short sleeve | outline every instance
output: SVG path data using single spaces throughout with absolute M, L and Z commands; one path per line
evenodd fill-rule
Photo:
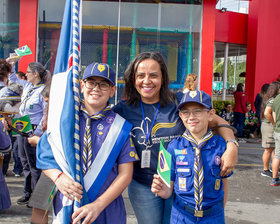
M 118 160 L 117 159 L 118 164 L 121 164 L 131 162 L 138 161 L 139 159 L 138 155 L 137 154 L 132 140 L 129 136 L 125 143 L 122 150 L 121 151 L 119 155 Z

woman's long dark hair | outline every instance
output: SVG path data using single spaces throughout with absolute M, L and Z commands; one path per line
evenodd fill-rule
M 0 59 L 0 81 L 2 81 L 3 82 L 6 78 L 7 80 L 10 72 L 11 72 L 12 68 L 12 66 L 4 59 Z
M 159 52 L 144 52 L 137 55 L 127 68 L 124 74 L 125 83 L 124 92 L 124 97 L 127 101 L 128 104 L 139 105 L 141 98 L 140 94 L 138 92 L 135 87 L 135 74 L 137 70 L 139 64 L 144 60 L 148 59 L 152 59 L 156 61 L 160 66 L 160 67 L 162 74 L 162 82 L 160 90 L 160 104 L 161 106 L 165 106 L 169 103 L 173 102 L 175 98 L 174 99 L 174 94 L 168 89 L 169 79 L 167 67 L 163 57 Z
M 235 93 L 238 92 L 243 92 L 243 87 L 245 86 L 241 83 L 238 83 Z
M 280 82 L 274 81 L 276 82 L 272 82 L 269 86 L 266 93 L 264 94 L 261 107 L 261 121 L 264 117 L 264 113 L 267 102 L 269 99 L 274 98 L 279 94 L 280 84 Z

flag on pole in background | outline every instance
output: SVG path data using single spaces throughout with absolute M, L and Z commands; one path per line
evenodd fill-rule
M 37 162 L 38 167 L 48 169 L 59 167 L 65 174 L 79 183 L 81 175 L 80 171 L 79 138 L 79 71 L 80 55 L 81 33 L 81 15 L 82 1 L 78 0 L 66 0 L 62 25 L 56 59 L 54 73 L 52 80 L 49 104 L 48 121 L 48 128 L 46 133 L 42 136 L 41 142 L 47 142 L 43 145 L 38 144 L 38 151 Z M 61 194 L 57 194 L 54 198 L 53 203 L 54 210 L 53 217 L 53 223 L 60 223 L 67 224 L 71 223 L 71 216 L 73 212 L 80 204 L 79 200 L 72 201 L 65 197 Z M 52 150 L 45 150 L 44 147 L 50 147 Z M 39 159 L 44 157 L 44 161 Z M 50 162 L 45 160 L 49 158 Z
M 165 184 L 170 188 L 170 184 L 171 168 L 171 155 L 164 147 L 164 139 L 162 139 L 160 143 L 160 146 L 158 158 L 158 163 L 157 172 L 160 177 Z
M 28 115 L 23 116 L 18 118 L 13 118 L 12 121 L 12 127 L 16 129 L 21 132 L 26 133 L 31 133 L 33 131 L 30 119 L 30 116 Z M 13 136 L 18 136 L 20 135 L 13 130 L 12 133 Z

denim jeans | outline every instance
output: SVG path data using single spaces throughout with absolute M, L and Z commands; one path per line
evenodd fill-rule
M 238 138 L 242 138 L 243 136 L 243 131 L 245 119 L 245 114 L 238 112 L 234 112 L 234 126 L 237 130 L 237 136 Z
M 129 198 L 135 213 L 138 223 L 139 224 L 170 224 L 170 219 L 172 203 L 172 197 L 165 200 L 160 197 L 156 197 L 151 191 L 151 186 L 143 185 L 133 179 L 128 188 L 128 192 Z

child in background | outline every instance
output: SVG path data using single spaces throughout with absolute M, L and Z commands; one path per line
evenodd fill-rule
M 184 96 L 178 106 L 180 116 L 186 128 L 185 133 L 180 137 L 170 142 L 168 146 L 167 151 L 172 154 L 171 169 L 171 188 L 167 187 L 158 175 L 154 175 L 154 179 L 151 189 L 152 192 L 163 198 L 167 198 L 171 196 L 174 188 L 174 196 L 170 223 L 213 223 L 225 224 L 224 207 L 227 199 L 228 187 L 227 179 L 220 177 L 220 170 L 221 158 L 226 148 L 226 142 L 220 136 L 214 135 L 208 127 L 208 122 L 212 120 L 215 113 L 215 111 L 212 107 L 211 97 L 203 91 L 189 91 Z
M 252 137 L 250 138 L 255 138 L 254 133 L 257 127 L 258 121 L 258 119 L 255 114 L 256 114 L 255 111 L 251 110 L 251 103 L 249 102 L 246 103 L 247 113 L 245 114 L 245 118 L 244 129 L 248 131 L 246 131 L 244 132 L 244 136 L 247 138 Z
M 234 116 L 234 114 L 232 110 L 232 104 L 228 103 L 226 105 L 225 103 L 225 108 L 223 109 L 222 110 L 220 114 L 221 117 L 226 120 L 229 124 L 233 126 Z

